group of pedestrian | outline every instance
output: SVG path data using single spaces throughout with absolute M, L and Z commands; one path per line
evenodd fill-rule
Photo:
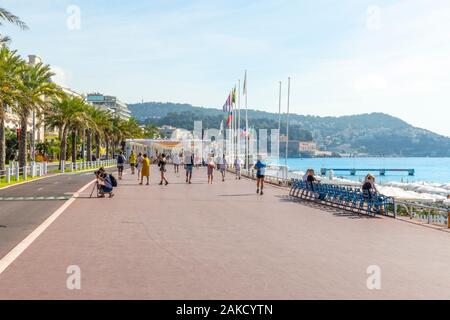
M 131 172 L 134 176 L 137 172 L 138 181 L 140 181 L 140 185 L 144 185 L 144 178 L 146 178 L 146 185 L 149 185 L 150 169 L 151 161 L 148 155 L 140 153 L 137 155 L 132 151 L 129 157 L 129 163 L 131 167 Z M 181 165 L 184 165 L 186 182 L 188 184 L 192 184 L 193 169 L 197 166 L 198 158 L 192 152 L 176 153 L 170 157 L 173 164 L 175 173 L 179 174 Z M 225 154 L 216 157 L 215 154 L 210 154 L 206 161 L 208 184 L 213 184 L 214 180 L 214 172 L 219 170 L 222 182 L 225 182 L 227 172 L 228 164 Z M 263 162 L 261 156 L 253 167 L 256 171 L 257 181 L 257 194 L 264 195 L 264 190 L 265 169 L 268 166 Z M 160 174 L 160 181 L 159 185 L 168 185 L 169 183 L 166 177 L 167 165 L 169 162 L 169 158 L 165 153 L 155 156 L 156 165 L 158 166 Z M 236 157 L 233 164 L 235 169 L 235 180 L 241 180 L 241 165 L 242 163 L 240 158 Z M 119 179 L 122 179 L 123 169 L 126 160 L 122 153 L 118 159 Z
M 149 185 L 150 170 L 150 166 L 151 162 L 149 156 L 146 154 L 139 153 L 136 157 L 136 154 L 132 151 L 129 157 L 129 162 L 131 169 L 131 175 L 135 175 L 137 171 L 137 178 L 140 183 L 138 184 L 143 185 L 144 183 L 144 178 L 146 178 L 146 185 Z

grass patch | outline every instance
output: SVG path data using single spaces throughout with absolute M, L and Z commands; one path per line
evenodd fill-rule
M 20 177 L 18 181 L 15 180 L 15 177 L 11 177 L 11 179 L 10 183 L 6 183 L 5 178 L 1 178 L 0 181 L 0 188 L 1 188 L 12 185 L 27 181 L 31 181 L 36 180 L 42 177 L 36 177 L 34 178 L 28 177 L 27 180 L 24 180 L 23 177 Z

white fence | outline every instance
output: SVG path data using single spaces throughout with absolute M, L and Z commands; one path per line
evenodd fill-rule
M 99 160 L 95 161 L 91 161 L 77 162 L 75 163 L 62 161 L 61 163 L 32 163 L 24 167 L 20 167 L 18 162 L 13 163 L 5 168 L 5 170 L 0 171 L 0 179 L 3 179 L 7 184 L 16 181 L 31 179 L 38 177 L 41 177 L 53 172 L 61 172 L 63 173 L 68 172 L 85 171 L 97 169 L 101 167 L 108 167 L 116 165 L 117 161 L 115 160 Z

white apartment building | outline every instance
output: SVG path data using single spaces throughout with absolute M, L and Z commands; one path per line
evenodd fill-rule
M 127 120 L 131 118 L 131 112 L 128 108 L 126 104 L 121 101 L 116 97 L 112 96 L 108 96 L 98 93 L 92 93 L 87 95 L 86 100 L 101 109 L 111 112 L 122 119 Z

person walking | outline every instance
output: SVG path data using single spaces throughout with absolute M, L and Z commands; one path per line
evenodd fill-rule
M 163 185 L 163 182 L 165 182 L 166 187 L 169 183 L 165 177 L 166 167 L 167 161 L 166 156 L 164 153 L 159 157 L 158 164 L 159 168 L 161 177 L 161 181 L 159 185 Z
M 268 166 L 261 160 L 263 159 L 259 156 L 254 168 L 257 172 L 257 194 L 263 195 L 264 194 L 263 189 L 264 189 L 265 169 Z
M 234 163 L 234 165 L 236 173 L 236 180 L 241 180 L 241 161 L 239 157 L 236 157 Z
M 207 164 L 208 183 L 208 184 L 212 184 L 213 182 L 214 175 L 214 171 L 216 166 L 213 156 L 209 156 Z
M 143 185 L 144 178 L 145 176 L 147 181 L 146 185 L 149 185 L 150 167 L 150 160 L 147 155 L 148 154 L 144 154 L 143 156 L 141 172 L 141 180 L 140 185 Z
M 133 152 L 135 151 L 131 151 L 131 153 L 129 157 L 129 162 L 131 169 L 131 174 L 134 175 L 135 173 L 135 169 L 137 161 L 137 158 L 135 153 Z
M 141 172 L 143 164 L 143 158 L 142 153 L 139 153 L 138 157 L 137 158 L 136 167 L 138 175 L 138 181 L 140 181 L 141 177 Z
M 122 151 L 121 151 L 117 159 L 118 176 L 119 180 L 122 180 L 123 175 L 124 167 L 126 160 L 125 156 L 124 156 Z
M 185 161 L 184 159 L 186 174 L 186 183 L 192 184 L 191 183 L 192 175 L 194 164 L 194 156 L 191 152 L 187 152 L 185 155 Z
M 178 154 L 179 153 L 175 153 L 173 157 L 173 161 L 174 169 L 175 174 L 178 174 L 179 173 L 180 157 Z
M 227 163 L 225 154 L 224 153 L 220 164 L 220 170 L 222 177 L 222 182 L 225 182 L 225 178 L 227 167 Z

